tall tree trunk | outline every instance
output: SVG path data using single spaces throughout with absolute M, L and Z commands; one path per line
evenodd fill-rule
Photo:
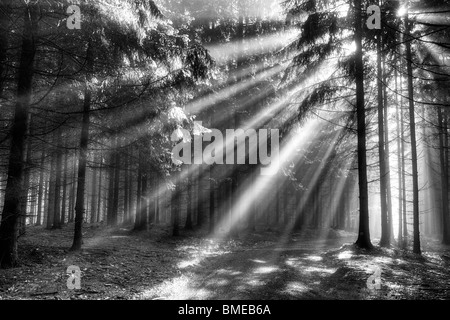
M 103 166 L 103 155 L 100 155 L 100 162 L 99 173 L 98 190 L 98 194 L 97 213 L 97 218 L 96 222 L 100 222 L 101 211 L 102 195 L 102 184 Z
M 7 52 L 9 45 L 9 37 L 10 33 L 9 26 L 11 23 L 10 17 L 11 11 L 11 7 L 12 0 L 3 0 L 0 5 L 0 97 L 2 97 L 5 85 L 5 81 L 8 75 L 8 69 L 6 61 L 7 59 Z
M 108 184 L 107 206 L 106 222 L 108 226 L 111 224 L 111 219 L 113 214 L 114 192 L 115 171 L 114 166 L 114 161 L 115 159 L 114 154 L 116 146 L 114 143 L 110 152 L 109 160 L 109 164 L 108 177 L 109 177 Z
M 141 206 L 141 211 L 139 229 L 142 230 L 147 230 L 149 202 L 148 199 L 148 176 L 147 172 L 144 172 L 142 176 L 142 185 Z
M 172 235 L 175 236 L 179 236 L 179 231 L 180 209 L 180 191 L 181 189 L 179 185 L 181 182 L 177 179 L 175 179 L 175 189 L 172 193 L 171 212 L 173 229 L 172 230 Z
M 438 108 L 439 136 L 439 149 L 441 172 L 441 178 L 442 200 L 442 208 L 441 206 L 442 214 L 442 220 L 443 228 L 442 243 L 446 245 L 450 244 L 450 236 L 449 215 L 448 194 L 449 190 L 448 185 L 448 170 L 446 160 L 444 141 L 444 130 L 448 130 L 444 127 L 444 123 L 442 115 L 442 108 L 440 107 Z
M 55 198 L 56 170 L 56 157 L 55 152 L 53 149 L 51 153 L 50 169 L 48 185 L 48 191 L 47 189 L 48 195 L 46 215 L 47 216 L 46 223 L 46 229 L 50 230 L 53 226 L 54 222 L 55 206 Z
M 124 192 L 124 219 L 123 223 L 125 224 L 128 223 L 129 217 L 128 218 L 129 213 L 128 209 L 130 192 L 129 187 L 129 177 L 130 167 L 129 169 L 130 161 L 129 156 L 127 153 L 124 160 L 125 173 Z
M 362 7 L 361 0 L 354 0 L 355 14 L 355 36 L 356 50 L 355 57 L 356 97 L 358 144 L 358 164 L 359 186 L 359 196 L 360 214 L 358 238 L 356 242 L 357 246 L 368 249 L 372 248 L 370 237 L 369 224 L 368 182 L 367 177 L 366 141 L 366 128 L 365 105 L 364 80 L 364 69 L 362 45 L 363 30 L 362 27 Z
M 113 206 L 112 210 L 111 219 L 109 225 L 113 226 L 117 226 L 118 221 L 119 199 L 119 195 L 120 173 L 120 153 L 117 151 L 114 158 L 115 159 L 114 178 L 114 183 L 113 202 Z M 116 145 L 117 147 L 117 142 Z
M 142 199 L 142 166 L 140 162 L 141 162 L 141 155 L 139 152 L 138 171 L 137 191 L 136 202 L 136 209 L 135 220 L 134 229 L 136 230 L 140 230 L 141 226 L 140 225 L 141 221 L 141 217 L 142 211 L 141 213 Z
M 193 178 L 192 176 L 193 172 L 190 165 L 187 168 L 188 171 L 187 186 L 188 197 L 187 195 L 187 209 L 186 218 L 185 229 L 188 230 L 192 230 L 193 228 L 192 217 L 193 205 L 194 187 L 193 182 Z
M 214 233 L 215 225 L 215 181 L 213 177 L 213 167 L 214 166 L 210 165 L 208 171 L 209 169 L 209 178 L 210 182 L 209 191 L 209 208 L 210 212 L 209 221 L 209 233 L 212 234 Z
M 398 218 L 399 223 L 398 230 L 398 243 L 400 246 L 403 242 L 403 230 L 402 213 L 403 215 L 402 204 L 403 201 L 402 196 L 402 185 L 403 181 L 402 172 L 403 168 L 402 167 L 402 161 L 401 157 L 402 153 L 401 134 L 400 113 L 398 94 L 399 94 L 398 77 L 398 72 L 395 68 L 395 89 L 396 97 L 395 95 L 396 106 L 397 136 L 397 144 L 398 178 L 399 184 L 398 182 L 398 187 L 399 195 L 398 193 L 399 205 Z
M 402 99 L 400 113 L 401 128 L 402 152 L 402 171 L 401 169 L 402 177 L 402 199 L 403 223 L 403 242 L 402 246 L 406 247 L 408 242 L 408 234 L 407 217 L 407 213 L 406 208 L 407 210 L 406 185 L 406 166 L 405 147 L 406 149 L 405 140 L 405 127 L 404 123 L 405 123 L 403 107 L 403 97 Z
M 62 196 L 61 217 L 61 222 L 60 220 L 61 225 L 64 225 L 65 223 L 67 211 L 67 191 L 68 177 L 67 179 L 68 173 L 68 166 L 69 162 L 68 161 L 68 157 L 69 153 L 68 150 L 65 150 L 64 161 L 63 186 L 62 184 L 63 191 L 62 189 Z M 66 142 L 65 146 L 67 149 L 68 145 Z
M 81 131 L 78 167 L 78 178 L 75 211 L 75 223 L 73 244 L 70 250 L 75 251 L 80 250 L 82 245 L 82 226 L 84 217 L 85 205 L 85 195 L 86 173 L 88 148 L 90 119 L 90 112 L 92 93 L 88 85 L 88 79 L 85 85 L 85 92 L 83 110 L 82 131 Z M 88 71 L 91 71 L 93 61 L 91 44 L 89 43 L 87 51 L 87 65 Z
M 149 210 L 148 217 L 148 227 L 151 227 L 155 222 L 156 210 L 155 206 L 156 194 L 157 189 L 156 191 L 157 184 L 155 183 L 156 173 L 152 171 L 149 175 L 150 181 L 150 187 L 148 187 Z
M 198 178 L 197 185 L 198 190 L 197 195 L 197 199 L 196 203 L 197 203 L 196 209 L 197 213 L 197 227 L 201 228 L 203 226 L 204 222 L 204 202 L 203 204 L 204 198 L 204 186 L 202 172 L 203 174 L 203 165 L 196 165 L 197 167 L 197 180 Z
M 98 215 L 98 213 L 96 209 L 98 204 L 97 199 L 98 194 L 97 193 L 97 171 L 96 167 L 98 162 L 98 154 L 94 159 L 94 165 L 92 169 L 92 175 L 91 196 L 91 210 L 90 223 L 92 224 L 96 222 L 96 215 Z
M 387 203 L 388 225 L 388 229 L 390 236 L 389 238 L 391 242 L 394 240 L 393 229 L 393 216 L 392 199 L 391 180 L 390 157 L 390 149 L 389 126 L 389 117 L 388 102 L 387 85 L 383 85 L 383 92 L 384 100 L 383 104 L 384 108 L 384 120 L 385 146 L 385 151 L 386 175 L 386 189 Z M 388 83 L 388 77 L 385 71 L 386 70 L 385 55 L 382 59 L 383 63 L 383 73 L 384 83 Z
M 32 117 L 29 113 L 29 123 L 26 136 L 26 141 L 25 148 L 24 152 L 26 156 L 24 168 L 24 174 L 22 192 L 22 198 L 20 202 L 20 209 L 21 213 L 20 222 L 20 229 L 19 231 L 20 235 L 24 235 L 26 231 L 26 221 L 28 214 L 29 194 L 30 184 L 31 164 L 32 160 L 31 156 L 32 152 L 31 139 L 32 133 L 31 135 Z
M 17 101 L 15 107 L 15 113 L 13 123 L 10 131 L 11 141 L 8 168 L 7 184 L 5 191 L 4 203 L 0 227 L 0 268 L 6 268 L 14 267 L 17 263 L 18 256 L 17 247 L 17 226 L 20 215 L 20 206 L 21 188 L 23 184 L 24 154 L 26 139 L 25 135 L 28 127 L 28 116 L 31 99 L 36 48 L 35 35 L 38 25 L 38 5 L 30 2 L 26 7 L 24 11 L 24 27 L 22 35 L 22 41 L 17 90 Z
M 157 176 L 156 180 L 156 184 L 158 187 L 157 191 L 156 189 L 156 193 L 155 206 L 156 206 L 155 211 L 155 225 L 157 225 L 160 223 L 161 207 L 161 192 L 160 188 L 161 184 L 160 182 L 160 178 Z M 191 204 L 191 209 L 192 207 L 192 202 Z M 190 200 L 192 201 L 192 197 Z
M 379 143 L 378 143 L 380 167 L 380 198 L 381 220 L 381 233 L 380 246 L 385 247 L 390 246 L 390 236 L 388 224 L 387 199 L 387 172 L 386 163 L 385 144 L 384 121 L 385 115 L 384 117 L 383 81 L 382 60 L 381 53 L 382 48 L 381 29 L 380 32 L 377 36 L 377 71 L 378 103 L 378 133 Z
M 39 169 L 39 179 L 38 196 L 37 213 L 36 226 L 40 226 L 42 223 L 43 197 L 44 195 L 44 187 L 45 181 L 44 183 L 45 163 L 45 158 L 46 154 L 45 150 L 42 150 Z
M 62 145 L 61 138 L 61 134 L 56 131 L 57 139 L 56 161 L 55 184 L 55 189 L 54 210 L 53 229 L 61 229 L 61 189 L 62 165 L 62 151 L 61 149 Z
M 409 119 L 411 139 L 412 172 L 413 182 L 413 252 L 417 254 L 421 254 L 420 237 L 419 224 L 420 226 L 419 205 L 419 196 L 418 173 L 417 148 L 414 103 L 412 59 L 411 44 L 412 38 L 410 34 L 411 30 L 411 22 L 406 15 L 406 33 L 407 37 L 406 48 L 407 72 L 408 76 L 408 86 L 409 108 Z
M 252 188 L 252 197 L 253 199 L 252 204 L 250 210 L 249 230 L 253 232 L 256 231 L 256 226 L 257 206 L 257 193 L 255 189 L 257 176 L 257 165 L 251 165 L 251 171 L 250 176 L 251 174 Z
M 75 203 L 76 199 L 77 179 L 77 167 L 78 169 L 77 160 L 73 159 L 72 163 L 73 169 L 72 175 L 71 192 L 69 208 L 69 223 L 74 222 Z

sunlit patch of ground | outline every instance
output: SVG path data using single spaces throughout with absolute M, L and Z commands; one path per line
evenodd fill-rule
M 145 299 L 152 300 L 152 299 L 159 300 L 172 300 L 203 299 L 207 299 L 209 295 L 209 291 L 202 289 L 195 289 L 190 285 L 190 281 L 189 276 L 183 275 L 169 280 L 164 281 L 163 283 L 152 288 L 145 290 L 140 293 L 134 295 L 133 298 L 139 300 Z
M 450 299 L 450 249 L 431 239 L 424 240 L 424 254 L 419 258 L 410 252 L 394 248 L 384 249 L 376 247 L 373 251 L 359 250 L 352 244 L 354 237 L 335 231 L 323 234 L 333 234 L 332 238 L 322 239 L 314 236 L 313 230 L 296 234 L 286 242 L 279 242 L 280 233 L 266 231 L 244 235 L 238 239 L 206 238 L 200 233 L 186 233 L 183 237 L 174 238 L 170 236 L 170 227 L 156 227 L 147 232 L 131 232 L 126 229 L 111 229 L 98 225 L 84 227 L 84 250 L 74 253 L 68 252 L 73 234 L 73 224 L 60 229 L 51 231 L 32 227 L 20 241 L 21 267 L 9 270 L 0 270 L 0 299 L 201 299 L 259 300 L 282 299 Z M 82 273 L 82 290 L 70 291 L 66 285 L 67 277 L 66 270 L 69 265 L 78 265 Z M 368 280 L 378 268 L 380 272 L 380 290 L 368 288 Z

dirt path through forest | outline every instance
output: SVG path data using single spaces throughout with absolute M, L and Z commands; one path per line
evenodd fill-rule
M 191 233 L 178 238 L 169 237 L 169 228 L 158 227 L 148 232 L 135 233 L 125 229 L 108 229 L 98 225 L 85 227 L 83 251 L 75 253 L 67 251 L 71 244 L 72 230 L 70 225 L 60 230 L 47 231 L 41 228 L 32 227 L 20 241 L 21 267 L 9 270 L 0 270 L 0 299 L 231 299 L 253 299 L 257 300 L 282 299 L 450 299 L 450 274 L 448 249 L 431 242 L 427 245 L 433 249 L 420 258 L 403 251 L 392 249 L 378 249 L 370 253 L 359 251 L 351 245 L 354 235 L 339 233 L 320 239 L 311 237 L 311 234 L 294 235 L 280 242 L 280 234 L 276 232 L 263 232 L 249 234 L 238 239 L 205 238 Z M 80 266 L 82 288 L 78 290 L 68 290 L 66 268 L 71 265 Z M 371 290 L 367 289 L 367 281 L 377 267 L 381 272 L 381 290 Z

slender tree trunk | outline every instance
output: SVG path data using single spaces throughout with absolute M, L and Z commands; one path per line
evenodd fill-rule
M 103 155 L 100 155 L 100 164 L 99 173 L 98 190 L 98 194 L 97 213 L 97 218 L 96 223 L 100 222 L 101 211 L 102 195 L 102 187 L 103 163 Z
M 22 197 L 20 205 L 21 209 L 20 208 L 21 213 L 20 222 L 20 232 L 19 230 L 20 235 L 24 235 L 26 231 L 26 220 L 28 215 L 29 194 L 30 184 L 31 164 L 32 160 L 31 156 L 32 152 L 31 140 L 30 137 L 32 136 L 31 131 L 32 121 L 32 117 L 29 113 L 29 123 L 26 136 L 26 141 L 24 153 L 26 156 L 24 167 L 24 174 L 22 192 Z
M 197 165 L 197 175 L 198 179 L 197 184 L 198 182 L 197 188 L 198 186 L 197 199 L 197 227 L 201 228 L 203 226 L 204 222 L 204 202 L 203 204 L 204 198 L 204 187 L 202 174 L 203 170 L 202 171 L 203 167 L 202 165 Z
M 411 23 L 407 15 L 406 20 L 406 32 L 407 36 L 406 49 L 407 71 L 408 77 L 408 86 L 409 108 L 409 118 L 411 137 L 412 174 L 413 180 L 413 252 L 416 254 L 421 254 L 420 237 L 419 224 L 420 226 L 419 205 L 419 196 L 418 173 L 417 148 L 414 103 L 413 73 L 412 66 L 412 61 L 411 42 L 412 38 L 409 33 L 411 32 Z
M 391 243 L 394 239 L 393 228 L 393 218 L 392 197 L 391 180 L 390 157 L 390 149 L 389 126 L 389 115 L 388 102 L 387 85 L 383 85 L 384 107 L 384 114 L 385 122 L 384 120 L 385 130 L 384 129 L 385 137 L 385 155 L 386 171 L 386 189 L 387 203 L 388 225 L 388 230 L 390 235 L 389 238 Z M 383 55 L 383 72 L 384 82 L 387 84 L 388 78 L 385 72 L 386 69 L 385 58 Z
M 141 220 L 139 225 L 139 229 L 142 230 L 147 230 L 149 202 L 148 199 L 148 176 L 147 172 L 144 172 L 142 176 L 142 185 L 141 206 L 141 214 L 140 216 Z
M 77 161 L 75 158 L 72 163 L 73 163 L 73 169 L 72 178 L 70 202 L 71 202 L 69 206 L 69 222 L 74 222 L 75 203 L 76 199 L 77 181 L 77 167 L 78 169 Z
M 114 157 L 115 161 L 114 176 L 114 182 L 113 201 L 113 205 L 111 219 L 109 225 L 113 226 L 117 226 L 118 220 L 119 199 L 119 195 L 120 173 L 120 153 L 116 152 Z
M 171 212 L 173 228 L 172 231 L 172 235 L 175 236 L 179 236 L 179 230 L 180 210 L 180 188 L 179 184 L 182 183 L 176 179 L 175 182 L 176 187 L 172 194 Z
M 378 144 L 379 148 L 380 174 L 380 197 L 381 219 L 381 227 L 382 233 L 381 235 L 380 246 L 386 247 L 390 246 L 390 235 L 388 225 L 387 200 L 387 174 L 385 148 L 384 118 L 383 93 L 383 83 L 382 81 L 383 77 L 381 52 L 382 48 L 381 31 L 377 36 L 377 74 L 378 82 L 377 80 L 378 94 L 378 127 L 379 135 L 378 133 L 379 142 Z
M 402 172 L 401 170 L 402 176 L 402 200 L 403 222 L 403 246 L 406 247 L 408 242 L 408 237 L 407 216 L 406 187 L 406 166 L 405 147 L 406 149 L 405 142 L 405 136 L 404 132 L 405 132 L 404 124 L 405 118 L 404 120 L 403 105 L 403 100 L 402 98 L 401 118 L 401 128 L 402 150 Z
M 139 153 L 138 172 L 137 192 L 136 203 L 136 207 L 135 222 L 134 229 L 136 230 L 140 230 L 141 226 L 140 227 L 141 219 L 141 213 L 142 215 L 141 209 L 142 203 L 141 199 L 142 195 L 142 167 L 140 162 L 141 158 L 141 156 Z
M 53 150 L 52 149 L 51 156 L 50 171 L 48 185 L 48 198 L 46 216 L 47 216 L 46 225 L 46 229 L 50 230 L 53 226 L 54 222 L 55 206 L 55 199 L 56 171 L 56 160 L 55 151 Z
M 133 167 L 130 161 L 129 173 L 128 171 L 129 177 L 129 192 L 128 215 L 128 223 L 132 223 L 133 222 L 132 215 L 134 193 L 133 192 L 134 189 L 133 184 L 134 178 L 133 171 Z
M 98 204 L 97 199 L 97 171 L 96 167 L 98 162 L 98 156 L 94 157 L 94 165 L 92 169 L 92 177 L 91 194 L 92 192 L 91 199 L 91 210 L 90 223 L 92 224 L 96 222 L 96 215 L 98 215 L 98 211 L 96 209 Z
M 80 250 L 83 242 L 82 237 L 82 227 L 84 216 L 85 206 L 84 199 L 85 195 L 86 173 L 88 148 L 90 119 L 90 111 L 92 95 L 90 88 L 88 86 L 88 82 L 85 85 L 85 93 L 83 109 L 82 131 L 81 131 L 79 156 L 78 167 L 78 176 L 77 191 L 75 209 L 75 224 L 73 244 L 70 250 L 75 251 Z M 90 42 L 87 51 L 87 65 L 89 72 L 92 67 L 92 50 Z
M 401 157 L 402 153 L 401 134 L 400 132 L 401 128 L 400 119 L 400 112 L 398 95 L 399 91 L 398 80 L 398 73 L 396 68 L 395 73 L 395 81 L 396 103 L 396 109 L 397 131 L 397 153 L 398 159 L 397 157 L 398 165 L 398 180 L 399 182 L 398 187 L 399 195 L 398 193 L 399 205 L 398 218 L 399 223 L 398 236 L 398 244 L 401 245 L 403 241 L 403 230 L 402 213 L 403 215 L 402 204 L 403 201 L 402 196 L 402 185 L 403 181 L 402 172 L 403 168 L 402 167 L 402 161 Z
M 116 146 L 115 143 L 112 148 L 113 150 L 110 151 L 108 177 L 109 177 L 108 184 L 107 210 L 106 221 L 107 225 L 110 226 L 111 224 L 113 212 L 114 194 L 114 182 L 115 178 L 114 159 L 115 161 L 114 154 Z
M 47 219 L 48 217 L 46 213 L 48 212 L 48 205 L 49 183 L 49 179 L 46 179 L 45 177 L 44 182 L 43 201 L 43 225 L 46 226 L 47 226 Z
M 252 205 L 250 209 L 250 217 L 249 228 L 252 232 L 256 231 L 256 226 L 257 206 L 257 194 L 255 189 L 257 176 L 256 178 L 257 170 L 257 165 L 251 165 L 251 169 L 252 189 L 252 193 L 253 201 Z
M 0 268 L 8 268 L 16 266 L 18 257 L 17 244 L 17 234 L 18 220 L 21 214 L 20 209 L 21 188 L 23 184 L 24 156 L 24 152 L 26 141 L 26 133 L 28 126 L 28 116 L 31 99 L 32 88 L 36 48 L 35 35 L 38 25 L 38 5 L 34 3 L 29 3 L 24 10 L 24 27 L 22 35 L 22 41 L 17 90 L 17 99 L 13 123 L 10 131 L 11 141 L 8 168 L 7 184 L 5 191 L 4 203 L 0 227 Z
M 130 160 L 128 155 L 127 153 L 124 160 L 125 164 L 125 173 L 124 192 L 124 219 L 123 223 L 125 224 L 128 223 L 129 218 L 128 217 L 129 213 L 128 209 L 130 192 L 129 194 L 129 175 L 130 167 L 129 169 Z
M 11 22 L 10 18 L 11 14 L 11 6 L 12 0 L 3 0 L 0 5 L 0 97 L 2 97 L 5 85 L 5 81 L 7 77 L 8 73 L 8 69 L 6 61 L 7 59 L 7 52 L 9 45 L 9 25 Z
M 156 192 L 155 207 L 156 205 L 155 212 L 155 225 L 157 225 L 160 223 L 161 207 L 161 192 L 160 187 L 161 185 L 160 180 L 160 179 L 157 175 L 156 183 L 157 181 L 158 190 L 157 188 Z M 191 204 L 191 209 L 192 207 L 192 202 Z M 192 197 L 190 200 L 192 201 Z
M 187 230 L 191 230 L 193 229 L 192 218 L 193 204 L 194 188 L 192 175 L 192 171 L 191 166 L 188 166 L 187 169 L 188 170 L 187 189 L 188 194 L 187 201 L 187 210 L 185 228 Z
M 42 150 L 39 169 L 39 179 L 38 196 L 37 213 L 36 226 L 40 226 L 42 223 L 42 211 L 44 191 L 44 184 L 45 184 L 44 180 L 45 166 L 45 162 L 44 164 L 46 154 L 45 150 Z
M 148 188 L 148 201 L 149 205 L 148 220 L 148 225 L 147 229 L 152 227 L 151 226 L 155 223 L 155 214 L 156 216 L 155 209 L 156 189 L 157 185 L 155 179 L 156 174 L 154 172 L 150 172 L 149 176 L 150 180 L 149 182 L 150 186 Z
M 443 228 L 442 243 L 446 245 L 450 244 L 450 237 L 449 220 L 448 213 L 449 215 L 448 194 L 449 190 L 448 185 L 448 170 L 446 161 L 446 157 L 444 148 L 444 123 L 442 115 L 442 108 L 440 107 L 438 108 L 439 136 L 439 148 L 441 171 L 441 178 L 442 200 L 442 208 L 441 206 L 442 214 L 442 220 Z M 445 130 L 447 130 L 446 126 Z
M 281 185 L 280 184 L 280 180 L 278 176 L 276 176 L 276 190 L 275 197 L 276 197 L 275 201 L 276 201 L 275 207 L 275 211 L 276 219 L 275 217 L 276 227 L 278 227 L 279 226 L 280 218 L 281 205 L 280 196 Z
M 61 189 L 62 165 L 62 151 L 61 149 L 62 145 L 61 138 L 61 134 L 56 131 L 57 139 L 56 161 L 55 184 L 55 189 L 54 210 L 54 214 L 53 229 L 60 229 L 61 227 Z
M 365 105 L 364 80 L 364 69 L 362 45 L 363 30 L 362 27 L 362 17 L 361 13 L 362 7 L 361 0 L 354 0 L 355 14 L 355 35 L 356 51 L 355 55 L 356 91 L 356 96 L 358 143 L 358 163 L 359 185 L 359 196 L 360 214 L 358 238 L 356 242 L 357 246 L 368 249 L 372 248 L 370 237 L 369 224 L 368 182 L 367 177 L 366 141 L 366 128 Z
M 68 163 L 69 165 L 68 158 L 68 154 L 69 154 L 68 150 L 65 151 L 64 160 L 64 164 L 63 183 L 62 188 L 63 188 L 62 193 L 62 197 L 61 218 L 61 222 L 60 220 L 61 225 L 64 225 L 65 223 L 67 211 L 67 191 L 68 177 L 67 179 L 68 173 Z M 68 145 L 66 142 L 65 146 L 68 147 Z
M 209 206 L 210 214 L 209 218 L 210 222 L 209 227 L 209 233 L 212 234 L 214 233 L 215 225 L 215 181 L 213 177 L 213 166 L 209 166 L 209 178 L 210 182 L 209 191 Z

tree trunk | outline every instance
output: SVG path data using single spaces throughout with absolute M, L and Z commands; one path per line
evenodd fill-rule
M 39 169 L 39 179 L 38 196 L 37 213 L 36 226 L 40 226 L 42 223 L 42 211 L 44 191 L 44 184 L 45 184 L 44 180 L 44 176 L 45 170 L 44 171 L 45 162 L 44 164 L 46 154 L 45 150 L 42 150 Z
M 441 170 L 441 178 L 442 200 L 442 208 L 441 206 L 442 214 L 442 220 L 443 228 L 442 243 L 446 245 L 450 244 L 450 237 L 449 220 L 448 213 L 449 215 L 448 194 L 448 172 L 444 147 L 444 130 L 448 130 L 444 127 L 444 123 L 442 115 L 442 108 L 440 107 L 438 108 L 439 136 L 439 150 Z
M 61 148 L 62 144 L 61 139 L 61 134 L 56 131 L 54 132 L 57 136 L 56 164 L 55 181 L 55 189 L 54 196 L 55 194 L 54 203 L 54 210 L 53 229 L 60 229 L 61 227 L 61 188 L 62 166 L 62 152 Z
M 37 30 L 38 24 L 38 6 L 33 3 L 29 3 L 24 10 L 24 28 L 22 36 L 22 47 L 19 68 L 17 91 L 17 99 L 13 123 L 10 131 L 11 141 L 8 168 L 7 183 L 5 191 L 4 203 L 0 227 L 0 268 L 7 268 L 14 267 L 17 263 L 18 256 L 17 247 L 17 226 L 20 215 L 20 200 L 23 181 L 24 157 L 24 152 L 26 140 L 26 133 L 28 126 L 28 116 L 31 97 L 34 69 L 36 46 L 34 35 Z
M 113 203 L 111 218 L 110 222 L 109 223 L 110 226 L 117 226 L 118 221 L 119 199 L 119 195 L 120 173 L 120 153 L 117 151 L 115 155 L 114 182 Z M 116 146 L 117 148 L 117 144 L 116 142 Z
M 204 166 L 200 165 L 197 165 L 197 175 L 198 179 L 197 184 L 198 182 L 197 188 L 198 186 L 197 199 L 197 207 L 196 205 L 197 211 L 197 227 L 201 228 L 203 226 L 204 222 L 204 202 L 203 204 L 204 198 L 204 188 L 202 172 L 203 172 L 202 167 Z
M 403 215 L 402 205 L 403 201 L 402 196 L 402 185 L 403 181 L 402 172 L 403 168 L 402 167 L 402 161 L 401 157 L 402 153 L 401 134 L 400 113 L 398 94 L 399 93 L 398 78 L 398 72 L 396 68 L 395 72 L 395 81 L 396 103 L 396 109 L 397 131 L 397 153 L 398 159 L 397 157 L 398 165 L 398 182 L 399 180 L 398 188 L 399 194 L 398 192 L 399 206 L 398 217 L 399 221 L 398 232 L 398 243 L 400 246 L 403 242 L 403 230 L 402 213 Z
M 140 220 L 139 229 L 142 230 L 147 230 L 148 222 L 148 211 L 149 207 L 148 194 L 148 177 L 147 172 L 144 172 L 142 176 L 142 186 L 141 205 L 141 209 Z
M 61 217 L 61 222 L 60 220 L 61 225 L 64 225 L 65 223 L 67 211 L 66 205 L 67 203 L 67 190 L 68 178 L 67 180 L 68 172 L 68 154 L 69 154 L 68 150 L 65 150 L 64 161 L 63 186 L 62 184 L 63 191 L 62 189 L 62 196 Z M 68 145 L 66 142 L 66 147 L 67 149 Z
M 48 188 L 47 193 L 48 191 L 47 209 L 46 214 L 47 218 L 46 223 L 46 229 L 50 230 L 53 226 L 54 222 L 55 206 L 55 198 L 56 170 L 56 159 L 55 152 L 56 151 L 52 150 L 51 155 L 49 179 L 48 184 Z
M 389 237 L 391 243 L 394 240 L 393 229 L 393 220 L 392 197 L 391 182 L 390 159 L 390 150 L 389 127 L 389 117 L 388 102 L 387 85 L 383 85 L 384 104 L 384 120 L 385 144 L 385 162 L 387 171 L 386 174 L 386 189 L 387 203 L 388 225 L 388 230 L 390 235 Z M 382 59 L 383 63 L 383 72 L 384 82 L 387 83 L 388 81 L 388 77 L 384 70 L 386 70 L 385 58 L 384 55 Z
M 20 227 L 19 234 L 24 235 L 26 231 L 26 221 L 28 214 L 29 195 L 30 183 L 31 163 L 32 159 L 31 156 L 32 152 L 31 139 L 30 140 L 31 134 L 32 117 L 30 113 L 29 118 L 29 123 L 26 136 L 26 141 L 24 153 L 26 156 L 24 167 L 24 174 L 22 192 L 22 198 L 20 202 L 20 209 L 21 213 L 20 222 Z
M 85 93 L 83 111 L 82 130 L 80 140 L 80 147 L 78 165 L 78 176 L 77 191 L 75 209 L 75 224 L 73 244 L 70 250 L 75 251 L 80 250 L 82 245 L 82 226 L 84 217 L 85 205 L 85 194 L 86 172 L 88 148 L 90 119 L 90 111 L 92 95 L 91 91 L 86 80 L 85 89 Z M 92 67 L 92 51 L 91 44 L 89 43 L 87 51 L 87 63 L 88 71 L 90 71 Z
M 252 189 L 252 195 L 253 199 L 252 204 L 250 210 L 249 230 L 253 232 L 256 231 L 256 226 L 257 206 L 257 193 L 255 189 L 257 177 L 257 165 L 251 165 L 251 173 Z
M 8 74 L 8 69 L 6 61 L 7 57 L 7 52 L 9 45 L 9 26 L 10 22 L 11 6 L 12 0 L 2 0 L 0 7 L 0 97 L 2 97 L 6 79 Z
M 102 195 L 102 184 L 103 166 L 103 155 L 100 155 L 100 164 L 99 173 L 98 190 L 98 194 L 97 213 L 97 218 L 96 223 L 100 222 L 101 211 Z
M 72 175 L 71 192 L 69 208 L 69 222 L 74 222 L 75 202 L 76 198 L 77 180 L 77 162 L 75 158 L 72 162 L 73 170 Z
M 187 230 L 191 230 L 193 229 L 192 218 L 193 204 L 194 188 L 192 175 L 192 171 L 191 166 L 186 167 L 188 171 L 187 186 L 187 190 L 188 194 L 187 199 L 187 209 L 186 218 L 185 229 Z
M 381 220 L 381 233 L 380 246 L 385 247 L 390 247 L 390 236 L 388 223 L 387 200 L 387 172 L 386 163 L 385 144 L 384 121 L 383 90 L 383 77 L 381 51 L 382 49 L 381 30 L 377 37 L 377 71 L 378 103 L 378 135 L 379 141 L 378 145 L 380 166 L 380 198 Z
M 171 210 L 172 222 L 173 226 L 172 235 L 175 236 L 179 236 L 179 227 L 180 199 L 180 189 L 179 185 L 181 182 L 176 179 L 175 180 L 175 185 L 176 185 L 175 189 L 172 194 Z
M 108 184 L 107 208 L 106 221 L 108 227 L 111 223 L 111 218 L 113 214 L 114 192 L 115 171 L 114 166 L 114 161 L 115 159 L 114 154 L 116 145 L 114 144 L 111 151 L 110 150 L 108 177 L 109 177 Z
M 212 234 L 214 233 L 215 225 L 215 181 L 213 177 L 213 167 L 214 166 L 210 165 L 208 171 L 209 169 L 209 178 L 210 182 L 209 191 L 209 208 L 210 212 L 209 219 L 209 233 Z
M 407 71 L 408 77 L 408 86 L 409 108 L 409 120 L 411 136 L 411 146 L 412 166 L 413 188 L 413 252 L 417 254 L 421 254 L 420 238 L 419 223 L 420 225 L 419 208 L 419 196 L 418 173 L 417 150 L 416 132 L 415 123 L 413 80 L 412 61 L 411 42 L 412 38 L 409 34 L 411 30 L 411 22 L 406 15 L 406 32 L 407 36 L 406 49 Z
M 362 45 L 363 29 L 362 31 L 361 11 L 362 9 L 361 0 L 354 0 L 355 12 L 355 37 L 356 49 L 355 58 L 356 96 L 358 144 L 358 164 L 359 186 L 359 196 L 360 214 L 358 238 L 356 242 L 357 246 L 368 249 L 372 248 L 370 237 L 369 224 L 368 182 L 367 177 L 366 141 L 366 128 L 365 105 L 364 80 L 364 69 Z
M 92 175 L 91 196 L 91 210 L 90 223 L 92 224 L 96 222 L 96 215 L 98 215 L 98 213 L 96 209 L 98 204 L 97 199 L 97 170 L 96 168 L 98 161 L 99 156 L 95 156 L 97 157 L 94 157 L 94 165 L 92 169 Z
M 125 224 L 128 222 L 129 218 L 128 217 L 129 213 L 128 209 L 130 192 L 129 194 L 129 174 L 130 170 L 129 166 L 130 162 L 129 155 L 127 154 L 124 161 L 125 163 L 124 165 L 125 169 L 125 173 L 124 192 L 124 219 L 123 223 Z
M 141 199 L 142 195 L 142 167 L 140 161 L 141 163 L 141 156 L 139 153 L 138 170 L 138 175 L 137 180 L 138 178 L 137 187 L 136 207 L 135 222 L 134 229 L 136 230 L 140 230 L 141 226 L 140 227 L 141 219 L 141 209 L 142 203 Z

